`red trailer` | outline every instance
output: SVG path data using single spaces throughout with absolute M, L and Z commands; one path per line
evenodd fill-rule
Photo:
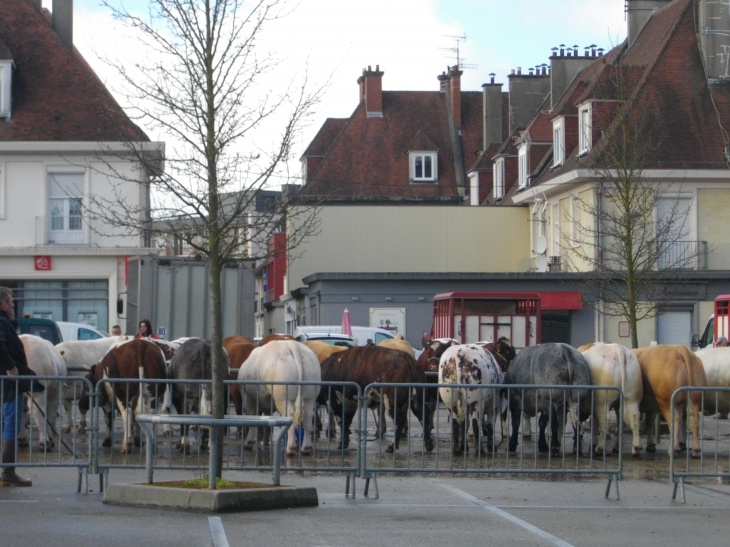
M 517 349 L 540 343 L 541 305 L 541 297 L 540 293 L 516 292 L 450 292 L 436 295 L 434 299 L 434 317 L 431 332 L 431 338 L 453 338 L 463 343 L 472 343 L 480 341 L 494 341 L 503 336 L 509 338 L 513 346 Z

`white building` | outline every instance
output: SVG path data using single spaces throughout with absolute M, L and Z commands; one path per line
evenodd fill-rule
M 145 210 L 149 200 L 148 173 L 127 153 L 132 142 L 160 158 L 164 157 L 164 143 L 150 143 L 148 138 L 127 116 L 72 44 L 72 0 L 53 0 L 53 17 L 40 8 L 40 0 L 14 0 L 0 3 L 0 285 L 14 288 L 19 314 L 63 320 L 87 322 L 105 331 L 119 323 L 124 331 L 136 332 L 135 325 L 126 326 L 123 314 L 118 318 L 116 302 L 127 290 L 127 256 L 154 254 L 148 237 L 115 231 L 102 220 L 94 218 L 96 199 L 114 202 L 120 198 Z

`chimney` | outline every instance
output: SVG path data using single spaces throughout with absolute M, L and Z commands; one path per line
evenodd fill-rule
M 52 24 L 53 28 L 62 40 L 69 48 L 73 49 L 73 0 L 53 0 L 52 5 Z
M 715 84 L 722 81 L 727 82 L 730 78 L 728 68 L 728 52 L 730 52 L 730 37 L 727 32 L 730 27 L 730 21 L 728 17 L 728 5 L 708 0 L 701 0 L 699 4 L 698 17 L 698 30 L 706 74 L 710 84 Z
M 625 9 L 627 13 L 628 35 L 629 48 L 631 48 L 647 22 L 654 13 L 668 4 L 671 0 L 627 0 Z
M 553 54 L 550 58 L 550 79 L 551 101 L 551 110 L 553 109 L 578 73 L 596 60 L 592 57 L 586 56 L 582 57 L 566 55 L 567 56 L 556 55 L 557 48 L 552 48 Z M 577 46 L 574 46 L 573 53 L 577 52 Z M 570 53 L 570 48 L 566 51 Z M 563 51 L 561 47 L 560 51 Z
M 367 117 L 383 117 L 382 92 L 382 77 L 385 72 L 379 71 L 379 65 L 376 65 L 374 72 L 369 65 L 367 69 L 363 69 L 362 75 L 358 80 L 360 91 L 360 101 L 365 101 L 365 105 Z
M 458 69 L 457 65 L 451 67 L 448 74 L 449 78 L 449 86 L 452 116 L 457 127 L 461 128 L 462 124 L 461 109 L 461 87 L 460 78 L 463 72 Z
M 490 73 L 490 84 L 482 84 L 483 94 L 483 142 L 482 149 L 486 150 L 490 144 L 503 142 L 502 127 L 503 123 L 502 116 L 502 90 L 503 84 L 495 84 L 494 79 L 494 75 Z
M 526 127 L 536 114 L 550 92 L 550 79 L 548 75 L 537 74 L 533 75 L 522 74 L 519 67 L 517 73 L 509 75 L 509 131 L 511 136 L 518 127 Z

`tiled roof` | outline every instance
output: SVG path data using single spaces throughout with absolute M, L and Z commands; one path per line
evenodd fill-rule
M 525 130 L 524 132 L 532 142 L 548 142 L 552 143 L 553 139 L 552 124 L 549 111 L 541 110 L 533 119 Z
M 348 118 L 327 118 L 322 126 L 301 157 L 310 156 L 324 156 L 332 145 L 339 134 L 348 122 Z
M 438 145 L 436 145 L 424 131 L 419 131 L 416 136 L 414 140 L 411 144 L 408 149 L 410 151 L 439 151 Z
M 300 196 L 322 196 L 336 198 L 458 198 L 459 192 L 446 105 L 447 95 L 439 92 L 383 91 L 383 117 L 367 117 L 363 102 L 360 103 L 336 139 L 323 161 L 311 175 Z M 480 148 L 482 137 L 482 94 L 478 92 L 461 92 L 462 116 L 462 162 L 470 163 Z M 425 134 L 438 151 L 438 183 L 411 184 L 409 180 L 409 152 L 417 139 L 422 139 Z
M 1 39 L 0 41 L 0 60 L 11 60 L 13 59 L 12 55 L 10 51 Z
M 720 121 L 730 119 L 730 86 L 720 85 L 709 88 L 697 42 L 692 0 L 675 0 L 652 16 L 629 50 L 625 42 L 580 73 L 563 98 L 574 106 L 588 100 L 613 101 L 620 95 L 631 104 L 635 119 L 647 120 L 653 127 L 651 134 L 657 145 L 644 169 L 718 169 L 726 167 L 724 159 L 724 141 Z M 580 167 L 589 167 L 601 150 L 602 142 L 599 138 L 588 155 L 577 159 L 578 147 L 566 154 L 565 163 L 557 169 L 544 172 L 534 184 L 540 184 Z M 611 126 L 599 129 L 609 134 L 618 128 L 615 119 Z M 566 111 L 572 108 L 562 101 L 555 108 Z M 576 99 L 576 90 L 581 85 L 585 90 Z
M 147 137 L 127 116 L 76 49 L 69 50 L 52 28 L 47 12 L 42 13 L 28 0 L 0 0 L 0 38 L 11 54 L 16 66 L 13 76 L 12 117 L 8 122 L 0 123 L 0 141 L 148 141 Z

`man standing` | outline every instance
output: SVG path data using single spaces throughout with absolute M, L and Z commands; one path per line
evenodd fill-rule
M 122 334 L 121 327 L 118 325 L 114 325 L 113 327 L 112 325 L 111 335 L 114 336 L 121 336 Z
M 2 377 L 34 374 L 29 371 L 23 346 L 15 329 L 15 314 L 11 289 L 0 287 L 0 373 Z M 20 387 L 17 382 L 7 379 L 3 382 L 1 415 L 2 421 L 2 446 L 1 455 L 3 464 L 12 464 L 16 462 L 15 446 L 21 423 L 23 407 L 23 395 Z M 0 479 L 0 486 L 32 486 L 32 481 L 18 476 L 14 467 L 4 467 Z

